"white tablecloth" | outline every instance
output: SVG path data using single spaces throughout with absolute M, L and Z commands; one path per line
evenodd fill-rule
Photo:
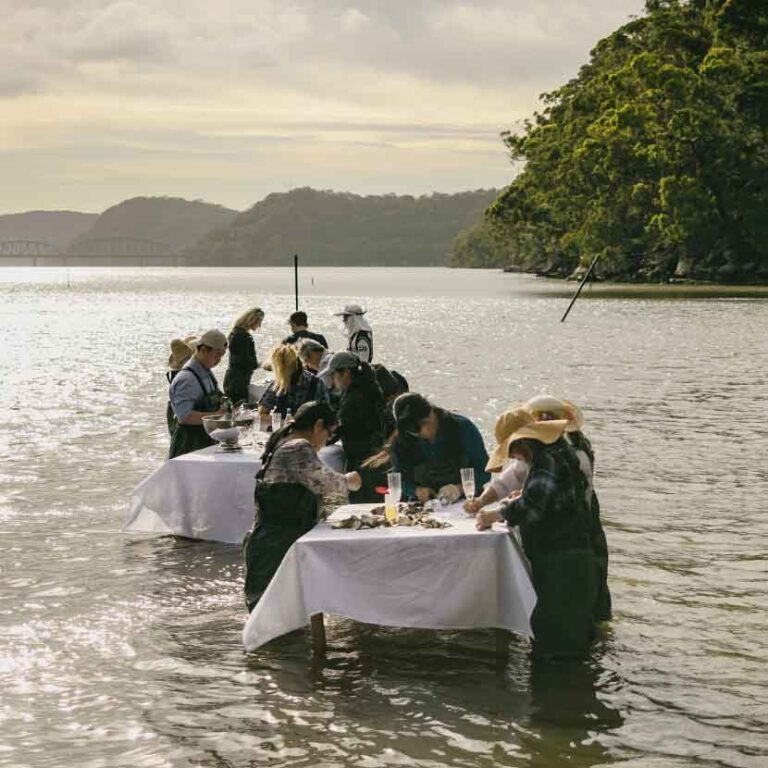
M 214 446 L 169 460 L 138 485 L 131 495 L 127 520 L 124 532 L 170 534 L 197 539 L 240 544 L 253 523 L 255 476 L 260 466 L 261 449 L 230 454 L 217 452 Z M 341 472 L 343 465 L 343 454 L 340 446 L 334 445 L 320 451 L 320 458 L 329 467 Z
M 362 622 L 388 626 L 439 629 L 485 628 L 497 627 L 531 636 L 530 616 L 536 601 L 525 558 L 516 539 L 502 524 L 487 532 L 477 532 L 473 519 L 467 517 L 458 504 L 449 508 L 448 517 L 454 526 L 446 529 L 424 529 L 413 527 L 365 529 L 356 531 L 332 529 L 328 523 L 320 524 L 293 545 L 244 627 L 243 642 L 246 650 L 252 650 L 285 633 L 306 626 L 311 615 L 321 612 L 343 616 Z

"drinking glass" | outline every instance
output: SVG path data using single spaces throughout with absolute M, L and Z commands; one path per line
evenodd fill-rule
M 282 424 L 282 415 L 278 412 L 273 412 L 271 415 L 271 421 L 272 431 L 275 432 L 281 428 Z
M 398 514 L 397 502 L 391 493 L 385 493 L 385 519 L 391 524 L 397 524 Z
M 468 468 L 463 468 L 460 470 L 462 487 L 466 500 L 472 500 L 475 495 L 475 483 L 474 468 L 470 467 Z
M 402 477 L 400 472 L 391 472 L 387 474 L 387 479 L 389 492 L 395 503 L 399 502 L 402 497 Z

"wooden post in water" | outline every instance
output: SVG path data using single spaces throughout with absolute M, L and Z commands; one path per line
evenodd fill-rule
M 299 299 L 298 276 L 298 255 L 294 253 L 294 272 L 295 294 L 295 310 L 298 311 L 299 309 Z
M 313 650 L 316 655 L 323 655 L 326 651 L 326 639 L 324 623 L 324 617 L 323 613 L 316 613 L 311 616 L 311 627 L 313 643 Z
M 572 307 L 582 291 L 584 285 L 589 278 L 596 264 L 599 257 L 598 253 L 594 258 L 589 268 L 582 279 L 575 294 L 570 303 L 561 320 L 561 323 L 565 321 Z

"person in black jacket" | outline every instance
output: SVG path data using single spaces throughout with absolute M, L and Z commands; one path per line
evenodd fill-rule
M 291 330 L 291 334 L 282 341 L 283 344 L 295 344 L 302 339 L 309 338 L 319 343 L 328 350 L 328 344 L 325 338 L 322 334 L 314 333 L 308 329 L 308 319 L 306 313 L 302 311 L 296 311 L 289 316 L 289 326 Z
M 262 324 L 265 312 L 260 308 L 256 307 L 246 312 L 236 320 L 228 337 L 229 349 L 229 361 L 223 384 L 224 392 L 234 404 L 249 400 L 248 388 L 254 371 L 259 367 L 254 342 L 250 332 L 258 330 Z
M 359 471 L 364 462 L 379 451 L 384 439 L 383 418 L 383 395 L 370 365 L 362 361 L 353 352 L 335 352 L 329 366 L 333 379 L 334 387 L 342 393 L 338 411 L 339 423 L 337 434 L 341 439 L 345 457 L 346 471 Z M 362 471 L 363 487 L 350 495 L 350 501 L 357 503 L 381 500 L 374 490 L 379 478 L 370 471 Z

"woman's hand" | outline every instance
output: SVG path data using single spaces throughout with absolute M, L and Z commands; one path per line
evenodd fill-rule
M 430 488 L 426 487 L 416 487 L 416 496 L 419 501 L 423 503 L 434 497 L 434 493 Z
M 517 500 L 522 494 L 522 490 L 518 489 L 511 492 L 505 499 L 505 501 L 509 501 L 509 502 Z
M 362 483 L 361 477 L 359 473 L 354 471 L 345 474 L 348 490 L 352 491 L 356 491 L 360 490 Z
M 491 528 L 494 523 L 503 521 L 499 513 L 495 511 L 479 512 L 476 518 L 476 528 L 481 531 Z
M 483 505 L 480 498 L 478 497 L 465 501 L 464 506 L 464 511 L 473 516 L 481 510 Z

